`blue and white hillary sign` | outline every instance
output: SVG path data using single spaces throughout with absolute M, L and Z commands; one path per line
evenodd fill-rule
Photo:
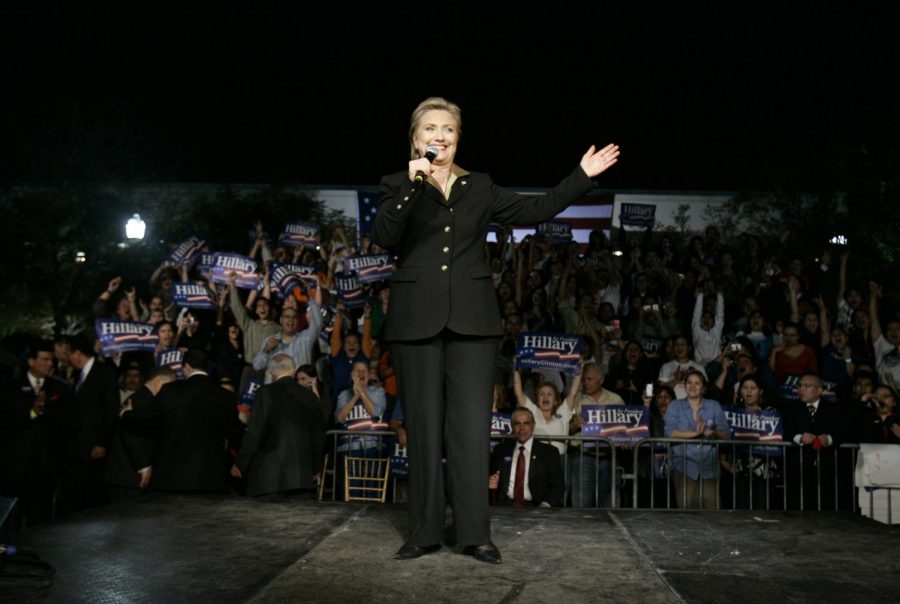
M 217 306 L 211 295 L 210 291 L 204 286 L 192 283 L 178 282 L 172 283 L 172 299 L 174 303 L 180 307 L 199 309 L 215 309 Z
M 205 243 L 196 236 L 192 236 L 178 245 L 172 252 L 167 255 L 164 264 L 168 266 L 179 266 L 191 263 L 204 247 Z
M 557 221 L 552 221 L 539 224 L 536 229 L 536 234 L 543 236 L 546 241 L 553 245 L 571 243 L 573 238 L 571 224 L 567 222 Z
M 620 215 L 619 213 L 620 226 L 637 226 L 641 227 L 652 226 L 655 222 L 655 215 L 656 205 L 652 204 L 626 203 L 622 203 L 620 207 Z
M 755 413 L 742 408 L 722 406 L 731 431 L 731 439 L 736 440 L 767 442 L 776 442 L 783 441 L 783 428 L 781 415 L 776 411 L 760 411 Z M 767 453 L 771 456 L 782 456 L 782 449 L 778 447 L 772 447 L 756 446 L 752 448 L 754 454 L 763 455 Z
M 263 384 L 262 378 L 252 378 L 245 380 L 243 385 L 243 389 L 240 394 L 240 402 L 248 406 L 252 407 L 258 390 Z
M 395 269 L 391 255 L 387 254 L 366 254 L 364 255 L 351 256 L 344 259 L 344 269 L 345 273 L 355 273 L 360 283 L 368 283 L 387 280 L 393 277 Z
M 490 433 L 492 437 L 503 436 L 508 435 L 512 433 L 511 418 L 511 413 L 493 412 L 491 419 L 491 426 Z M 498 438 L 491 438 L 491 445 L 492 447 L 501 442 L 502 439 Z
M 159 339 L 156 327 L 146 323 L 101 319 L 96 319 L 95 324 L 96 333 L 101 345 L 103 355 L 132 351 L 155 351 Z
M 348 308 L 354 309 L 363 307 L 365 302 L 365 296 L 361 285 L 355 274 L 349 273 L 336 273 L 334 276 L 334 282 L 339 293 L 339 300 Z
M 293 247 L 302 247 L 312 249 L 316 249 L 319 240 L 320 228 L 318 224 L 305 222 L 294 222 L 292 223 L 286 223 L 280 237 L 280 241 L 283 245 Z
M 779 387 L 782 394 L 782 398 L 787 401 L 799 401 L 799 388 L 800 376 L 787 376 Z M 829 400 L 834 400 L 836 396 L 834 390 L 836 383 L 823 381 L 823 390 L 821 394 L 821 398 Z
M 406 447 L 401 446 L 400 443 L 395 441 L 393 444 L 393 450 L 390 459 L 391 471 L 396 478 L 407 477 L 409 472 L 409 460 Z
M 639 440 L 650 436 L 649 427 L 649 416 L 648 409 L 642 405 L 582 404 L 581 416 L 584 421 L 582 428 L 582 435 L 606 438 L 618 445 L 634 446 Z M 583 441 L 584 447 L 591 447 L 596 445 L 588 441 Z
M 347 430 L 385 430 L 389 429 L 388 422 L 382 421 L 382 417 L 371 417 L 364 407 L 362 403 L 357 403 L 351 410 L 349 414 L 343 423 L 343 428 Z
M 295 287 L 301 286 L 305 283 L 309 287 L 315 288 L 318 283 L 316 269 L 314 265 L 305 265 L 286 263 L 272 263 L 270 266 L 270 281 L 283 298 L 291 295 Z
M 570 374 L 577 374 L 580 370 L 580 364 L 583 341 L 582 336 L 574 334 L 540 333 L 526 333 L 518 334 L 517 368 L 530 368 L 562 372 Z
M 209 252 L 202 252 L 196 256 L 197 264 L 197 269 L 201 276 L 208 278 L 213 265 L 215 253 Z
M 175 372 L 179 380 L 184 378 L 183 369 L 183 360 L 184 352 L 181 350 L 172 348 L 174 349 L 166 349 L 159 352 L 156 357 L 156 367 L 167 367 Z
M 245 256 L 233 253 L 214 253 L 212 260 L 212 265 L 209 272 L 209 280 L 214 283 L 227 285 L 229 281 L 229 274 L 232 272 L 236 273 L 236 287 L 243 289 L 257 289 L 260 279 L 257 273 L 257 263 Z

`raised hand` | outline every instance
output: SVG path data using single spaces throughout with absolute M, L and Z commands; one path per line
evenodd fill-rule
M 618 145 L 610 144 L 597 151 L 593 144 L 582 158 L 580 164 L 581 167 L 590 178 L 592 178 L 602 173 L 616 163 L 620 154 Z

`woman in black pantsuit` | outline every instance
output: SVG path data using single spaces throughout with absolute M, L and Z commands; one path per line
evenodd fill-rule
M 391 307 L 386 320 L 386 339 L 391 343 L 407 431 L 410 466 L 409 489 L 409 537 L 394 558 L 411 559 L 438 549 L 443 538 L 445 501 L 441 459 L 445 448 L 457 543 L 465 546 L 463 552 L 483 562 L 500 563 L 500 553 L 490 539 L 488 496 L 490 408 L 498 337 L 502 334 L 501 320 L 483 247 L 490 223 L 525 225 L 550 220 L 563 209 L 595 187 L 591 179 L 617 162 L 618 147 L 610 144 L 598 152 L 592 145 L 574 172 L 544 196 L 524 196 L 498 188 L 486 174 L 468 172 L 454 163 L 461 127 L 460 107 L 441 98 L 428 98 L 413 111 L 410 130 L 411 160 L 406 171 L 384 177 L 381 184 L 381 204 L 373 227 L 373 241 L 384 248 L 395 248 L 399 256 L 398 267 L 392 282 Z M 436 154 L 430 163 L 426 149 Z

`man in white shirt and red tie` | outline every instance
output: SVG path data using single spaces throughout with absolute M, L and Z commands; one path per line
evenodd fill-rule
M 564 479 L 557 449 L 551 445 L 533 440 L 535 420 L 531 411 L 520 407 L 513 412 L 511 417 L 512 429 L 515 440 L 504 440 L 494 448 L 491 458 L 491 472 L 489 488 L 496 492 L 496 505 L 551 507 L 560 506 L 564 490 Z

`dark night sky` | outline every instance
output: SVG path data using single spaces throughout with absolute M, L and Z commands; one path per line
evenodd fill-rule
M 498 183 L 510 186 L 551 186 L 572 167 L 589 144 L 616 141 L 623 147 L 623 159 L 602 185 L 622 189 L 727 190 L 770 187 L 774 171 L 814 182 L 848 149 L 892 145 L 897 135 L 898 46 L 896 40 L 899 11 L 888 2 L 807 3 L 791 8 L 760 8 L 760 3 L 712 3 L 701 11 L 670 3 L 624 8 L 597 2 L 580 9 L 559 1 L 528 10 L 519 2 L 492 2 L 489 9 L 457 3 L 214 2 L 199 8 L 160 8 L 159 3 L 85 2 L 65 8 L 39 1 L 5 1 L 0 13 L 3 91 L 0 109 L 0 177 L 3 181 L 92 180 L 257 182 L 372 186 L 382 174 L 405 169 L 409 113 L 424 96 L 443 95 L 463 106 L 464 132 L 458 162 L 469 169 L 490 172 Z

